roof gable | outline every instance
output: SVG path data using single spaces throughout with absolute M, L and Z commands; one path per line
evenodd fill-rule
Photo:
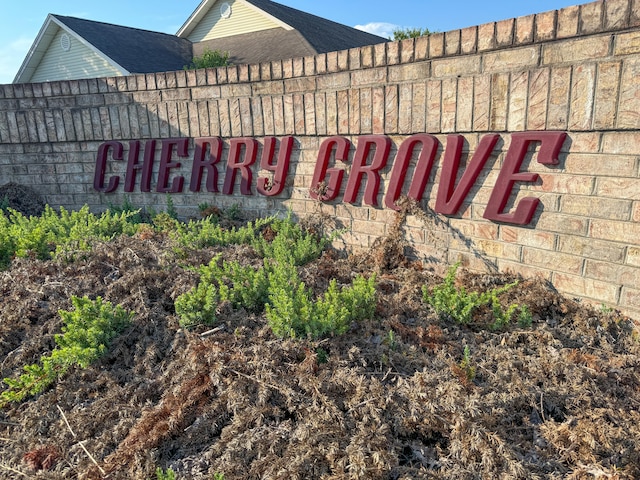
M 217 39 L 228 36 L 232 28 L 228 27 L 226 32 L 222 32 L 222 24 L 227 22 L 237 28 L 238 24 L 243 22 L 243 18 L 238 14 L 238 20 L 234 19 L 234 9 L 242 9 L 241 12 L 256 11 L 252 18 L 255 26 L 259 23 L 258 18 L 265 22 L 269 20 L 273 22 L 271 28 L 278 26 L 288 30 L 296 30 L 316 53 L 323 53 L 385 42 L 389 40 L 348 26 L 335 22 L 268 0 L 226 0 L 231 7 L 231 16 L 226 19 L 222 19 L 220 8 L 225 0 L 203 0 L 177 33 L 179 37 L 188 38 L 194 42 Z M 245 31 L 235 30 L 234 35 L 267 29 L 262 26 L 254 28 L 247 24 Z
M 89 78 L 86 76 L 127 75 L 133 73 L 144 73 L 180 70 L 192 60 L 191 42 L 172 35 L 77 18 L 50 14 L 47 18 L 15 78 L 14 83 L 23 83 L 33 81 L 34 75 L 42 61 L 47 57 L 50 64 L 54 60 L 53 56 L 58 55 L 57 63 L 62 63 L 60 52 L 55 51 L 54 39 L 62 30 L 77 43 L 85 48 L 84 57 L 89 64 L 96 65 L 97 59 L 104 63 L 105 69 L 88 68 L 86 73 L 61 66 L 58 70 L 61 76 L 54 79 Z

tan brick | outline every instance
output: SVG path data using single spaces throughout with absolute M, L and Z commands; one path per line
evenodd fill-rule
M 584 260 L 580 257 L 573 255 L 528 247 L 523 247 L 522 260 L 524 264 L 547 268 L 556 272 L 562 272 L 579 275 L 582 271 Z
M 458 83 L 457 90 L 458 94 L 456 104 L 456 132 L 469 132 L 473 130 L 473 87 L 474 79 L 471 77 L 458 78 Z
M 461 35 L 461 30 L 453 30 L 445 33 L 445 55 L 455 55 L 460 53 Z
M 640 90 L 638 87 L 638 80 L 640 73 L 640 58 L 634 58 L 625 61 L 622 74 L 620 90 L 620 99 L 616 127 L 619 129 L 636 129 L 640 128 Z
M 557 234 L 523 228 L 513 227 L 505 225 L 500 225 L 500 239 L 505 242 L 517 244 L 551 251 L 555 249 L 556 238 Z
M 343 50 L 338 52 L 338 67 L 340 71 L 345 71 L 349 69 L 349 51 L 347 50 Z M 320 66 L 318 65 L 321 65 L 318 61 L 317 63 L 318 73 L 322 73 L 320 70 Z
M 532 130 L 543 130 L 546 125 L 547 107 L 550 77 L 549 79 L 550 72 L 548 68 L 543 68 L 530 71 L 528 97 L 527 120 L 527 129 Z
M 523 131 L 526 127 L 526 116 L 528 108 L 527 104 L 528 90 L 528 72 L 524 72 L 517 74 L 512 74 L 511 77 L 509 92 L 508 119 L 508 130 L 513 131 Z
M 498 258 L 497 263 L 500 272 L 510 273 L 522 275 L 525 278 L 534 278 L 551 281 L 552 271 L 542 268 L 521 264 L 523 263 L 499 259 Z
M 326 132 L 327 135 L 335 135 L 338 133 L 337 112 L 337 92 L 328 92 L 326 95 L 326 123 L 327 127 Z
M 619 305 L 624 312 L 628 312 L 628 315 L 633 316 L 633 318 L 640 318 L 640 289 L 625 287 L 621 291 L 620 301 Z
M 296 134 L 296 121 L 294 99 L 293 95 L 284 95 L 282 98 L 283 103 L 284 121 L 284 127 L 282 131 L 282 135 L 292 135 Z
M 318 90 L 337 90 L 347 88 L 350 86 L 351 80 L 351 75 L 347 72 L 340 72 L 342 73 L 337 73 L 318 76 L 317 79 L 317 86 Z
M 414 49 L 415 53 L 414 57 L 416 61 L 425 60 L 429 57 L 429 35 L 425 36 L 422 36 L 415 39 L 415 45 Z
M 274 135 L 285 135 L 286 128 L 285 125 L 284 98 L 280 96 L 275 96 L 277 97 L 272 97 L 272 103 L 273 121 Z
M 442 92 L 442 81 L 431 80 L 427 82 L 427 131 L 430 133 L 439 133 L 441 130 L 441 114 Z
M 596 191 L 596 195 L 608 197 L 628 199 L 635 199 L 640 198 L 640 181 L 636 178 L 622 178 L 600 177 L 597 180 Z
M 373 46 L 369 45 L 370 46 L 365 46 L 361 47 L 361 52 L 362 68 L 370 68 L 374 66 L 374 57 Z
M 490 79 L 488 75 L 474 76 L 473 101 L 473 130 L 478 131 L 488 131 L 489 126 L 490 92 Z
M 450 133 L 455 131 L 456 127 L 457 90 L 457 78 L 451 78 L 442 81 L 442 95 L 441 118 L 441 131 L 445 133 Z
M 380 134 L 384 133 L 384 108 L 385 104 L 384 95 L 384 87 L 373 87 L 372 97 L 373 116 L 372 123 L 372 133 L 376 134 Z
M 554 68 L 551 72 L 551 79 L 549 103 L 547 118 L 547 129 L 566 129 L 568 123 L 569 103 L 569 97 L 571 81 L 571 67 L 564 68 Z
M 571 95 L 571 100 L 569 122 L 569 128 L 573 130 L 590 130 L 593 120 L 593 114 L 595 95 L 596 68 L 594 64 L 578 65 L 573 69 Z
M 385 234 L 386 230 L 386 224 L 379 222 L 375 222 L 368 220 L 363 221 L 355 219 L 352 222 L 352 232 L 358 234 L 367 234 L 381 236 Z
M 584 34 L 595 33 L 602 30 L 603 12 L 603 2 L 595 1 L 580 6 L 581 11 L 580 14 L 580 33 Z
M 480 72 L 480 56 L 463 56 L 449 59 L 435 60 L 432 63 L 432 76 L 435 78 L 439 78 L 453 76 L 472 75 Z
M 515 44 L 527 44 L 533 42 L 534 34 L 534 29 L 535 15 L 528 15 L 526 16 L 518 17 L 515 22 Z
M 614 221 L 601 219 L 591 219 L 589 232 L 592 237 L 600 239 L 620 242 L 624 242 L 631 245 L 637 245 L 640 238 L 640 224 L 638 223 Z
M 598 65 L 598 71 L 595 97 L 594 128 L 599 129 L 613 129 L 616 117 L 616 113 L 620 72 L 621 67 L 619 62 L 613 63 L 602 63 Z
M 275 135 L 275 129 L 273 109 L 273 101 L 271 97 L 262 97 L 261 100 L 263 117 L 264 133 L 266 135 Z M 210 111 L 210 118 L 215 118 L 211 114 L 211 108 Z
M 608 30 L 626 27 L 628 23 L 629 5 L 629 0 L 607 0 L 605 3 L 605 9 L 604 28 Z
M 348 91 L 349 105 L 348 104 L 349 115 L 349 134 L 360 134 L 360 93 L 358 89 L 353 89 Z
M 489 121 L 489 130 L 498 131 L 502 131 L 506 130 L 507 124 L 508 97 L 509 87 L 509 74 L 495 74 L 491 76 L 491 97 Z
M 495 32 L 495 23 L 486 23 L 478 26 L 478 52 L 489 50 L 495 48 L 496 43 Z
M 429 57 L 432 58 L 440 57 L 444 55 L 444 33 L 434 33 L 429 36 Z
M 387 50 L 387 65 L 395 65 L 400 63 L 400 49 L 399 42 L 386 42 Z
M 541 214 L 536 227 L 542 231 L 562 233 L 566 234 L 583 235 L 587 234 L 588 219 L 562 214 L 543 211 Z
M 640 31 L 634 31 L 626 33 L 620 33 L 615 36 L 614 53 L 616 56 L 633 54 L 640 52 Z
M 476 248 L 489 257 L 499 258 L 508 260 L 519 261 L 521 256 L 522 247 L 518 245 L 496 241 L 479 239 L 475 243 Z
M 266 95 L 280 95 L 284 93 L 284 82 L 281 80 L 274 81 L 258 82 L 252 84 L 252 90 L 254 96 Z M 221 94 L 220 91 L 220 87 L 214 86 L 216 87 L 206 87 L 204 88 L 218 89 L 218 98 Z
M 620 200 L 608 198 L 564 196 L 562 200 L 562 212 L 566 214 L 585 216 L 592 218 L 604 218 L 612 220 L 629 220 L 631 212 L 631 201 L 627 200 Z
M 598 280 L 611 282 L 612 284 L 623 285 L 631 287 L 637 287 L 640 283 L 640 268 L 631 266 L 617 265 L 613 263 L 594 260 L 587 260 L 585 268 L 585 276 L 591 278 Z
M 568 235 L 562 235 L 558 237 L 558 251 L 575 255 L 585 258 L 598 259 L 604 261 L 621 263 L 624 260 L 625 250 L 624 246 L 615 243 L 603 241 L 585 237 L 579 237 Z
M 631 0 L 631 6 L 630 25 L 628 26 L 636 26 L 640 25 L 640 0 Z
M 350 125 L 349 118 L 349 91 L 337 91 L 337 111 L 338 129 L 338 133 L 342 135 L 350 133 L 349 129 Z
M 512 18 L 496 22 L 496 42 L 497 46 L 502 47 L 513 45 L 514 35 L 515 19 Z
M 620 154 L 637 155 L 640 150 L 640 133 L 636 132 L 603 132 L 602 147 L 602 152 L 613 154 Z
M 398 83 L 419 80 L 428 78 L 430 73 L 430 62 L 418 62 L 420 63 L 405 64 L 397 66 L 390 66 L 388 70 L 388 81 L 392 83 Z M 386 80 L 382 79 L 373 83 L 377 84 L 384 83 Z
M 401 63 L 406 63 L 413 62 L 415 58 L 415 42 L 414 38 L 410 38 L 404 40 L 400 42 L 401 58 Z
M 535 188 L 546 192 L 550 192 L 573 195 L 589 195 L 593 192 L 595 180 L 592 176 L 576 176 L 554 172 L 552 173 L 539 173 L 542 184 Z
M 579 174 L 608 176 L 613 172 L 621 177 L 630 177 L 635 175 L 636 169 L 636 156 L 615 155 L 593 154 L 571 154 L 564 163 L 564 172 L 570 174 Z
M 610 37 L 605 35 L 568 40 L 543 45 L 542 62 L 546 65 L 565 63 L 579 64 L 581 62 L 607 57 L 609 53 Z
M 609 304 L 617 304 L 618 301 L 619 287 L 610 283 L 596 280 L 575 275 L 571 275 L 562 273 L 553 273 L 552 284 L 561 292 L 576 296 L 591 299 Z
M 626 264 L 631 266 L 640 267 L 640 247 L 635 247 L 631 246 L 627 248 Z
M 632 219 L 633 222 L 639 222 L 640 224 L 640 201 L 638 201 L 636 202 L 633 210 Z
M 316 135 L 327 135 L 327 122 L 326 99 L 323 93 L 316 92 L 314 96 L 314 101 L 315 107 L 314 109 L 315 119 Z
M 412 132 L 426 132 L 426 83 L 415 83 L 413 86 L 412 113 L 412 127 L 411 125 Z
M 538 47 L 526 47 L 524 48 L 510 49 L 487 53 L 484 55 L 482 67 L 484 72 L 488 73 L 506 71 L 515 71 L 534 67 L 538 65 L 540 52 Z
M 242 121 L 240 103 L 240 99 L 235 98 L 229 101 L 230 114 L 231 128 L 231 136 L 236 137 L 240 137 L 243 135 L 242 130 Z M 182 134 L 181 136 L 188 136 L 188 134 L 186 135 Z
M 537 42 L 555 39 L 556 27 L 556 19 L 557 11 L 553 10 L 535 15 L 535 39 Z
M 298 78 L 286 79 L 284 82 L 284 92 L 287 93 L 301 92 L 310 91 L 314 91 L 316 88 L 316 81 L 315 77 L 296 77 Z
M 478 31 L 477 27 L 468 27 L 461 30 L 461 53 L 464 54 L 475 53 L 477 49 L 478 36 Z
M 364 88 L 360 90 L 360 130 L 361 134 L 372 134 L 372 116 L 373 112 L 372 105 L 372 88 Z

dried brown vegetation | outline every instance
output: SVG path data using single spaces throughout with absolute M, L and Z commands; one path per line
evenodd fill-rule
M 347 256 L 331 251 L 299 270 L 307 285 L 320 293 L 330 277 L 347 284 L 358 273 L 378 272 L 378 304 L 375 318 L 354 325 L 346 335 L 317 341 L 283 340 L 272 335 L 264 316 L 220 305 L 218 330 L 203 336 L 204 330 L 180 330 L 173 300 L 196 284 L 196 275 L 186 267 L 207 262 L 216 254 L 247 263 L 256 261 L 249 247 L 213 248 L 178 256 L 165 236 L 145 229 L 134 238 L 122 238 L 96 246 L 91 253 L 73 263 L 18 260 L 0 276 L 0 376 L 11 377 L 54 347 L 53 335 L 60 331 L 59 309 L 69 309 L 71 295 L 99 297 L 137 313 L 131 325 L 114 343 L 108 354 L 90 368 L 74 370 L 45 393 L 0 411 L 0 478 L 85 479 L 151 479 L 157 467 L 173 469 L 179 479 L 209 479 L 218 472 L 228 479 L 355 479 L 502 478 L 543 479 L 640 478 L 640 340 L 632 320 L 564 298 L 543 282 L 526 278 L 504 295 L 504 303 L 528 304 L 534 319 L 530 329 L 514 325 L 502 331 L 487 330 L 482 310 L 472 324 L 464 326 L 435 314 L 422 300 L 420 287 L 442 281 L 428 266 L 406 260 L 400 237 L 383 240 L 368 254 Z M 514 275 L 460 273 L 459 281 L 469 289 L 514 281 Z

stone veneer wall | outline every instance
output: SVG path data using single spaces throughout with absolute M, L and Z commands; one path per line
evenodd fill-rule
M 50 204 L 74 208 L 87 204 L 96 210 L 124 202 L 123 182 L 113 195 L 93 190 L 96 153 L 101 143 L 112 139 L 125 145 L 125 162 L 109 162 L 109 172 L 124 173 L 129 139 L 222 136 L 227 150 L 229 137 L 257 137 L 294 135 L 296 142 L 288 185 L 283 193 L 273 199 L 256 194 L 245 196 L 189 192 L 189 159 L 182 160 L 186 183 L 183 193 L 171 195 L 181 214 L 195 214 L 199 203 L 206 202 L 225 208 L 235 204 L 260 215 L 290 208 L 302 216 L 321 209 L 337 218 L 350 232 L 344 237 L 349 245 L 367 246 L 388 231 L 395 215 L 392 210 L 342 202 L 340 198 L 320 205 L 308 195 L 319 146 L 325 138 L 340 134 L 357 144 L 359 135 L 386 134 L 394 140 L 390 160 L 383 174 L 382 193 L 398 146 L 410 134 L 427 132 L 436 135 L 444 147 L 448 134 L 463 134 L 472 153 L 485 133 L 501 134 L 494 158 L 482 173 L 460 215 L 442 218 L 438 227 L 410 215 L 405 230 L 417 253 L 447 263 L 463 259 L 470 268 L 484 269 L 488 260 L 499 268 L 548 278 L 561 292 L 619 308 L 640 318 L 640 0 L 608 0 L 387 44 L 257 65 L 49 83 L 0 86 L 0 185 L 10 181 L 35 187 Z M 524 167 L 540 174 L 541 182 L 521 185 L 519 193 L 542 199 L 533 223 L 523 226 L 490 222 L 481 217 L 513 132 L 556 129 L 568 133 L 557 167 L 530 163 Z M 164 205 L 166 193 L 141 193 L 139 188 L 127 195 L 133 205 Z M 439 170 L 426 187 L 425 199 L 434 202 Z M 436 157 L 436 168 L 442 163 L 442 146 Z

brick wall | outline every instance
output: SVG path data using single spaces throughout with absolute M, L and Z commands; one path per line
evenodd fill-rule
M 361 135 L 384 134 L 392 138 L 391 159 L 382 171 L 381 198 L 399 145 L 410 135 L 428 132 L 442 143 L 422 202 L 433 207 L 445 145 L 450 134 L 465 135 L 464 151 L 472 154 L 485 134 L 501 135 L 494 154 L 481 173 L 459 215 L 441 216 L 437 224 L 410 215 L 404 231 L 419 255 L 445 264 L 461 259 L 471 268 L 482 270 L 489 266 L 545 277 L 564 293 L 615 307 L 640 318 L 640 0 L 607 0 L 398 42 L 276 62 L 204 70 L 34 84 L 0 86 L 0 184 L 12 181 L 36 187 L 50 204 L 76 208 L 86 203 L 96 210 L 124 202 L 123 185 L 110 195 L 93 190 L 97 151 L 104 141 L 122 141 L 125 161 L 108 163 L 107 175 L 124 175 L 129 141 L 189 137 L 192 152 L 195 137 L 222 137 L 227 155 L 230 138 L 256 137 L 262 146 L 265 136 L 296 137 L 290 175 L 284 193 L 274 197 L 241 194 L 197 193 L 189 192 L 189 158 L 170 175 L 185 174 L 184 191 L 171 197 L 182 215 L 197 214 L 197 205 L 205 202 L 227 208 L 235 204 L 258 215 L 290 208 L 302 216 L 320 210 L 333 216 L 351 231 L 343 238 L 353 246 L 368 246 L 389 230 L 394 210 L 366 205 L 360 195 L 354 204 L 344 203 L 341 196 L 324 204 L 310 198 L 309 189 L 321 143 L 330 136 L 346 136 L 356 146 Z M 522 168 L 539 174 L 540 181 L 520 184 L 511 205 L 530 195 L 542 201 L 531 224 L 525 226 L 487 221 L 483 214 L 514 132 L 540 130 L 568 132 L 556 167 L 529 161 Z M 134 191 L 125 195 L 135 205 L 165 205 L 167 194 L 155 192 L 158 171 L 155 167 L 151 192 Z

